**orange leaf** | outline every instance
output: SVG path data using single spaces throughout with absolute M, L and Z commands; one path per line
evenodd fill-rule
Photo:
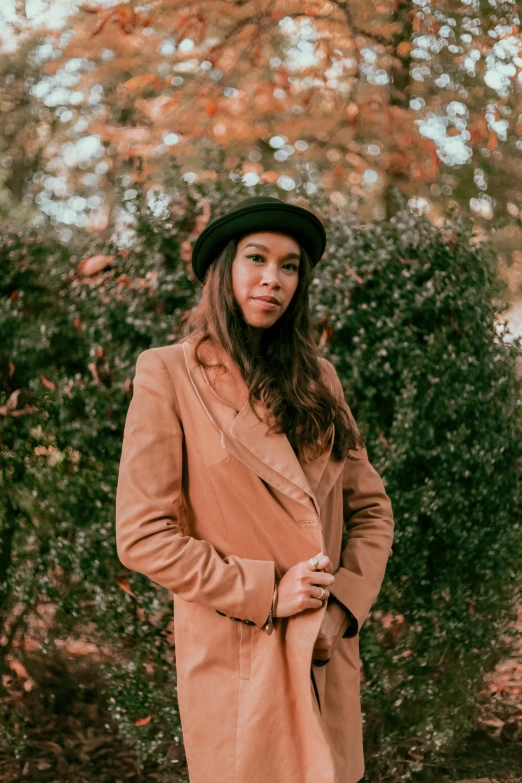
M 24 679 L 30 677 L 25 667 L 18 661 L 12 659 L 8 661 L 9 668 L 15 672 L 18 676 Z
M 13 362 L 10 359 L 8 363 L 9 371 L 9 376 L 10 378 L 13 374 L 15 370 L 15 366 Z
M 359 113 L 359 108 L 356 104 L 351 102 L 347 105 L 345 109 L 345 113 L 346 113 L 350 122 L 353 122 L 355 118 Z
M 363 282 L 362 278 L 358 275 L 356 271 L 348 265 L 345 267 L 346 273 L 346 274 L 351 276 L 355 278 L 359 285 Z
M 69 654 L 78 656 L 95 654 L 99 652 L 99 648 L 93 643 L 80 639 L 70 639 L 66 640 L 57 640 L 57 644 L 59 646 L 65 649 Z M 62 644 L 58 644 L 59 641 Z
M 90 276 L 95 274 L 107 267 L 112 265 L 114 260 L 114 256 L 102 255 L 96 255 L 87 258 L 81 261 L 77 268 L 77 274 L 85 276 Z
M 90 371 L 94 381 L 97 384 L 99 384 L 99 377 L 96 365 L 94 362 L 90 362 L 89 364 L 88 362 L 88 368 Z
M 141 726 L 146 725 L 150 723 L 152 719 L 152 715 L 148 715 L 147 717 L 140 719 L 135 720 L 134 723 L 137 726 Z
M 182 260 L 186 262 L 190 262 L 192 257 L 192 245 L 190 241 L 186 240 L 181 243 L 180 248 L 180 256 Z
M 135 598 L 138 598 L 132 590 L 128 581 L 125 577 L 120 577 L 116 579 L 116 582 L 120 588 L 126 592 L 128 594 Z
M 377 428 L 377 431 L 378 437 L 381 442 L 385 447 L 389 449 L 391 448 L 391 444 L 390 443 L 380 428 Z
M 407 41 L 401 41 L 398 45 L 396 49 L 396 54 L 397 52 L 398 57 L 402 59 L 408 56 L 412 48 L 411 42 Z
M 331 324 L 327 324 L 323 330 L 319 343 L 319 347 L 323 347 L 327 341 L 329 342 L 333 333 L 333 328 Z
M 55 384 L 51 381 L 46 378 L 45 375 L 41 374 L 40 377 L 41 381 L 45 388 L 49 390 L 54 391 L 55 389 Z
M 210 219 L 211 213 L 210 202 L 206 199 L 202 203 L 202 212 L 196 216 L 195 220 L 195 224 L 194 233 L 199 235 L 203 230 L 208 223 Z
M 14 410 L 17 405 L 19 395 L 21 390 L 20 389 L 13 391 L 8 399 L 6 405 L 1 407 L 3 413 L 5 410 L 4 416 L 8 412 Z
M 155 87 L 158 80 L 156 76 L 152 74 L 143 74 L 132 77 L 123 84 L 129 90 L 134 90 L 142 88 L 150 85 Z

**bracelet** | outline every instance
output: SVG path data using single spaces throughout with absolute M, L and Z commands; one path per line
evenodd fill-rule
M 273 628 L 273 621 L 275 617 L 276 606 L 277 598 L 277 580 L 274 584 L 274 589 L 273 593 L 271 606 L 267 622 L 264 627 L 268 635 L 272 634 Z

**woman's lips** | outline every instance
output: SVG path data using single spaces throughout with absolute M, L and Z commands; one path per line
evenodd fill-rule
M 263 309 L 267 310 L 271 310 L 275 309 L 280 306 L 279 305 L 272 302 L 270 302 L 260 299 L 253 298 L 253 302 Z

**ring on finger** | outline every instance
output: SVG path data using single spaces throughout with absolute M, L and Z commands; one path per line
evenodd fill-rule
M 318 600 L 319 600 L 323 601 L 327 594 L 325 590 L 321 586 L 321 593 L 319 597 L 318 595 Z

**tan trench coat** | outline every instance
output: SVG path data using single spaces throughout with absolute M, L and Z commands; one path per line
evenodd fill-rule
M 248 405 L 246 387 L 238 368 L 222 350 L 206 343 L 204 359 L 224 362 L 229 372 L 209 371 L 208 378 L 193 357 L 194 334 L 173 345 L 146 350 L 138 356 L 132 397 L 125 426 L 116 501 L 117 552 L 123 564 L 172 591 L 174 598 L 174 622 L 178 704 L 191 783 L 356 783 L 364 774 L 360 688 L 359 631 L 380 590 L 393 540 L 393 510 L 380 477 L 369 461 L 366 448 L 353 453 L 342 463 L 331 460 L 331 447 L 312 463 L 300 463 L 285 434 L 265 435 L 269 426 L 258 420 Z M 312 652 L 326 608 L 306 610 L 290 618 L 277 618 L 271 636 L 264 629 L 272 598 L 274 577 L 280 579 L 291 566 L 323 551 L 334 565 L 335 581 L 330 592 L 350 610 L 356 619 L 339 641 L 325 667 L 312 666 Z M 326 380 L 345 406 L 343 390 L 332 363 L 320 359 Z M 341 554 L 342 522 L 348 527 L 349 539 Z M 319 701 L 311 684 L 314 673 Z

